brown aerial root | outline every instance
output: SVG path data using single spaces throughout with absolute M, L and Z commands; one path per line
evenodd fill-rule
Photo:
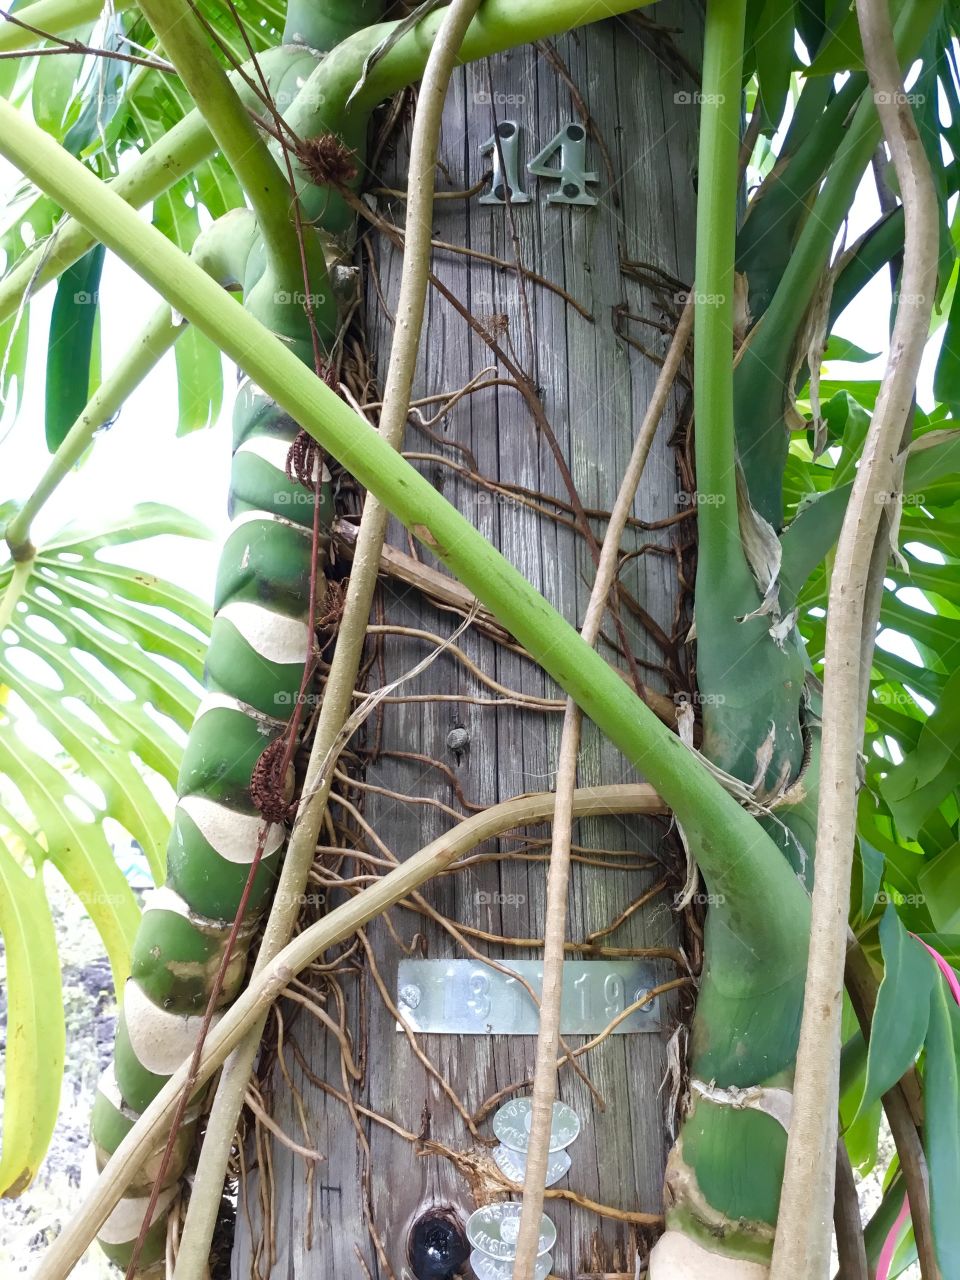
M 295 148 L 298 158 L 308 172 L 314 185 L 341 187 L 353 181 L 358 173 L 358 158 L 333 133 L 325 133 L 311 139 L 299 139 Z

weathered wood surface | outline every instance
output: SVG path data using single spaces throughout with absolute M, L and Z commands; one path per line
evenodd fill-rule
M 532 359 L 544 406 L 586 507 L 610 508 L 657 372 L 655 364 L 615 335 L 613 307 L 657 318 L 653 296 L 620 273 L 620 257 L 652 263 L 684 281 L 692 278 L 694 228 L 695 84 L 654 42 L 644 46 L 624 23 L 612 20 L 556 42 L 608 146 L 620 185 L 617 205 L 596 142 L 588 142 L 588 165 L 600 174 L 596 209 L 551 207 L 545 199 L 556 184 L 526 178 L 533 202 L 513 210 L 524 263 L 562 286 L 594 315 L 590 324 L 552 291 L 528 285 L 535 348 Z M 344 1103 L 315 1088 L 289 1054 L 288 1069 L 306 1104 L 311 1142 L 327 1156 L 316 1172 L 312 1251 L 306 1247 L 307 1186 L 303 1162 L 278 1143 L 272 1149 L 277 1280 L 391 1275 L 433 1280 L 454 1272 L 409 1263 L 410 1225 L 431 1206 L 450 1206 L 465 1220 L 483 1189 L 441 1156 L 417 1154 L 408 1140 L 361 1116 L 369 1147 L 372 1213 L 389 1266 L 374 1251 L 365 1221 L 362 1150 Z M 404 803 L 370 792 L 364 816 L 401 860 L 450 825 L 451 818 L 430 801 L 460 807 L 440 771 L 386 754 L 396 750 L 436 757 L 454 772 L 468 800 L 481 805 L 552 785 L 561 716 L 521 708 L 446 701 L 391 704 L 383 712 L 382 755 L 366 780 L 420 801 Z M 618 1209 L 658 1212 L 666 1143 L 665 1046 L 676 1012 L 667 1005 L 663 1032 L 610 1038 L 581 1061 L 607 1105 L 602 1112 L 568 1066 L 562 1074 L 561 1095 L 585 1120 L 563 1186 Z M 528 47 L 456 73 L 445 116 L 438 187 L 470 187 L 489 165 L 478 153 L 498 117 L 520 123 L 523 162 L 577 114 L 569 92 L 543 54 Z M 414 1056 L 365 970 L 343 979 L 355 1045 L 362 1046 L 361 1104 L 417 1134 L 428 1120 L 430 1137 L 456 1151 L 483 1155 L 460 1116 Z M 582 620 L 593 574 L 584 541 L 516 502 L 491 497 L 438 462 L 426 461 L 424 471 L 573 622 Z M 500 386 L 463 399 L 437 430 L 472 450 L 482 474 L 567 498 L 555 462 L 515 389 Z M 480 863 L 429 885 L 426 900 L 450 920 L 509 937 L 542 938 L 546 865 L 542 860 Z M 530 1077 L 534 1039 L 425 1036 L 420 1045 L 472 1113 L 494 1092 Z M 560 1232 L 553 1272 L 559 1276 L 634 1275 L 639 1239 L 633 1228 L 554 1199 L 546 1205 Z M 420 395 L 454 390 L 495 360 L 447 302 L 431 292 L 416 390 Z M 482 262 L 442 252 L 435 255 L 436 273 L 481 320 L 509 316 L 509 340 L 524 364 L 531 365 L 516 277 Z M 577 865 L 572 876 L 568 937 L 579 940 L 609 923 L 663 873 L 657 865 L 640 872 Z M 438 238 L 513 259 L 506 212 L 472 201 L 438 201 L 434 225 Z M 677 392 L 651 454 L 635 513 L 646 521 L 678 513 L 676 461 L 668 440 L 682 397 Z M 674 626 L 677 572 L 670 558 L 648 554 L 631 560 L 623 580 L 668 633 Z M 533 665 L 474 633 L 460 642 L 481 668 L 505 685 L 536 696 L 557 696 Z M 645 820 L 580 821 L 574 836 L 581 845 L 657 856 L 663 829 Z M 668 893 L 634 914 L 606 942 L 617 947 L 670 946 L 676 937 Z M 428 607 L 414 591 L 383 585 L 385 620 L 449 635 L 458 619 Z M 314 1019 L 300 1016 L 293 1032 L 314 1073 L 344 1090 L 339 1047 Z M 446 655 L 400 692 L 494 698 L 461 665 Z M 395 935 L 433 958 L 465 955 L 448 933 L 412 910 L 391 913 Z M 633 777 L 623 759 L 587 725 L 580 759 L 580 785 Z M 400 948 L 382 920 L 367 930 L 380 972 L 394 1000 Z M 385 677 L 398 677 L 428 652 L 421 640 L 386 638 Z M 402 259 L 382 237 L 377 244 L 381 288 L 391 307 L 396 296 Z M 305 1141 L 290 1091 L 275 1079 L 273 1116 L 297 1141 Z M 371 342 L 383 373 L 391 335 L 390 322 L 370 289 Z M 659 23 L 685 27 L 684 51 L 696 59 L 691 10 L 671 5 L 653 11 Z M 249 1227 L 240 1209 L 234 1263 L 235 1280 L 251 1275 Z M 463 463 L 463 452 L 438 445 L 410 426 L 406 447 Z M 657 650 L 626 610 L 623 617 L 636 654 L 656 661 Z M 651 541 L 667 547 L 681 534 L 675 529 L 628 533 L 625 550 Z M 390 186 L 403 186 L 406 139 L 381 167 Z M 664 334 L 633 324 L 629 331 L 649 348 L 664 350 Z M 476 943 L 486 955 L 532 958 L 539 952 Z M 244 1190 L 255 1233 L 262 1230 L 253 1176 Z M 446 743 L 453 728 L 464 727 L 470 742 L 459 757 Z M 657 963 L 662 978 L 676 976 L 671 963 Z M 394 529 L 395 544 L 407 549 L 406 535 Z M 479 1131 L 491 1137 L 489 1115 Z

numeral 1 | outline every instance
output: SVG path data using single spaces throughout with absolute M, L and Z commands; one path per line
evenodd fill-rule
M 490 190 L 480 197 L 479 203 L 487 205 L 505 205 L 508 194 L 511 204 L 524 204 L 530 202 L 530 196 L 521 189 L 518 167 L 519 147 L 519 128 L 513 121 L 501 121 L 493 135 L 479 149 L 481 155 L 490 155 L 492 159 L 493 173 Z

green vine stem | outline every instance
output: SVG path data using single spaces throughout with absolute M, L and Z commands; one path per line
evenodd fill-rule
M 766 958 L 806 953 L 807 897 L 768 835 L 637 696 L 625 690 L 623 681 L 502 555 L 404 459 L 292 353 L 165 238 L 42 131 L 6 103 L 0 102 L 0 152 L 96 235 L 226 353 L 400 519 L 402 523 L 474 593 L 639 770 L 644 771 L 675 812 L 706 875 L 727 904 L 714 913 L 717 928 L 741 934 L 749 926 L 758 965 Z
M 103 0 L 36 0 L 36 2 L 18 9 L 15 22 L 8 20 L 0 20 L 0 54 L 19 52 L 36 43 L 37 37 L 31 27 L 56 35 L 65 35 L 86 24 L 95 22 L 103 10 Z M 118 11 L 132 7 L 136 0 L 114 0 L 113 9 Z
M 804 755 L 799 713 L 803 686 L 802 655 L 792 635 L 782 642 L 771 634 L 771 617 L 742 540 L 741 522 L 754 520 L 738 481 L 734 407 L 734 268 L 739 164 L 740 93 L 746 0 L 711 0 L 706 9 L 698 191 L 694 384 L 697 481 L 698 559 L 696 590 L 699 689 L 703 700 L 704 753 L 719 766 L 748 784 L 758 780 L 774 794 L 797 775 Z M 770 737 L 771 722 L 777 726 L 775 738 Z
M 702 107 L 700 121 L 697 237 L 694 306 L 694 387 L 696 410 L 697 483 L 700 502 L 698 513 L 698 557 L 706 575 L 734 575 L 737 581 L 749 583 L 756 598 L 743 550 L 737 514 L 733 397 L 734 302 L 734 254 L 736 231 L 741 109 L 740 94 L 746 0 L 717 3 L 712 0 L 707 7 L 702 78 Z

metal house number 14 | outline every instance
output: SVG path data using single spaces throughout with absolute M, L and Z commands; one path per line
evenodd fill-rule
M 547 202 L 551 204 L 582 206 L 595 206 L 598 200 L 587 189 L 589 183 L 597 183 L 598 174 L 586 170 L 586 132 L 580 123 L 572 122 L 565 125 L 526 166 L 527 172 L 540 178 L 557 182 L 559 187 L 548 194 Z M 480 204 L 505 206 L 508 196 L 511 204 L 529 204 L 531 197 L 522 188 L 519 176 L 519 125 L 513 121 L 501 121 L 495 132 L 480 148 L 480 155 L 491 157 L 493 170 L 490 188 L 480 198 Z M 558 152 L 559 160 L 551 164 Z

